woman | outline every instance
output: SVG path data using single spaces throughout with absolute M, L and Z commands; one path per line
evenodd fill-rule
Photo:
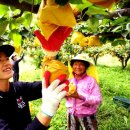
M 86 57 L 82 54 L 79 54 L 71 60 L 70 64 L 72 68 L 73 71 L 72 72 L 73 76 L 74 77 L 70 78 L 70 83 L 74 85 L 76 87 L 76 91 L 72 94 L 68 94 L 67 98 L 66 96 L 67 101 L 66 102 L 66 106 L 68 109 L 68 130 L 79 130 L 81 126 L 82 130 L 98 130 L 96 118 L 96 113 L 99 105 L 100 105 L 102 98 L 100 91 L 100 89 L 96 80 L 96 79 L 91 76 L 87 75 L 87 70 L 91 65 L 92 67 L 92 63 L 87 61 Z
M 58 108 L 60 102 L 62 98 L 66 95 L 66 91 L 62 91 L 66 86 L 65 82 L 64 81 L 66 77 L 61 76 L 50 84 L 51 85 L 47 86 L 49 79 L 50 75 L 49 71 L 46 72 L 42 83 L 41 81 L 33 82 L 10 82 L 9 80 L 13 75 L 12 64 L 9 57 L 13 54 L 14 50 L 14 47 L 10 45 L 4 45 L 0 46 L 0 130 L 47 130 L 52 117 L 56 112 Z M 29 107 L 29 102 L 38 98 L 42 98 L 42 102 L 41 107 L 33 121 L 31 118 Z M 62 83 L 62 84 L 59 83 L 63 82 Z

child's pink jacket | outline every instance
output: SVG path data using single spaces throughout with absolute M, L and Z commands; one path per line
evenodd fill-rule
M 97 111 L 97 109 L 100 104 L 102 100 L 102 95 L 101 97 L 100 89 L 96 81 L 93 77 L 87 76 L 89 75 L 84 74 L 82 78 L 78 80 L 77 80 L 74 78 L 70 79 L 70 83 L 71 82 L 76 86 L 78 94 L 84 99 L 72 98 L 66 98 L 67 102 L 66 100 L 66 107 L 68 108 L 68 112 L 71 114 L 73 114 L 77 116 L 81 117 L 92 115 L 96 113 Z

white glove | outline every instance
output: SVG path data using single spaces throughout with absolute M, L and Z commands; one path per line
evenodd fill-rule
M 42 102 L 41 111 L 45 114 L 51 117 L 55 114 L 58 108 L 59 104 L 61 101 L 64 96 L 65 98 L 65 96 L 67 92 L 62 90 L 66 87 L 66 84 L 65 83 L 60 85 L 59 86 L 60 81 L 61 80 L 57 79 L 50 84 L 49 87 L 46 87 L 45 78 L 43 78 L 42 85 L 43 89 L 42 87 Z

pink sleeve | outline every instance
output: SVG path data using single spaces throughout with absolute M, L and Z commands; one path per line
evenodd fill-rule
M 99 86 L 94 78 L 90 78 L 89 82 L 87 86 L 87 90 L 86 88 L 85 90 L 82 94 L 82 96 L 83 96 L 85 100 L 84 104 L 89 105 L 99 105 L 101 103 L 102 99 L 102 98 Z

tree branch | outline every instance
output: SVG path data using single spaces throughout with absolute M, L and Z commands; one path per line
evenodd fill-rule
M 102 32 L 104 33 L 99 33 L 96 35 L 101 36 L 112 37 L 117 38 L 124 37 L 119 33 L 107 32 Z M 93 33 L 89 33 L 89 34 L 84 33 L 84 36 L 87 36 L 85 37 L 93 35 Z
M 116 11 L 109 14 L 109 17 L 110 19 L 116 17 L 126 16 L 130 16 L 130 8 L 123 8 L 125 9 L 116 10 Z
M 18 14 L 12 17 L 15 19 L 22 16 L 23 12 L 22 10 L 20 13 L 21 14 Z
M 19 2 L 18 0 L 0 0 L 0 4 L 6 5 L 9 6 L 14 6 L 14 7 L 23 11 L 28 11 L 33 13 L 37 13 L 39 8 L 39 5 L 34 5 L 33 7 L 33 11 L 32 9 L 32 5 L 28 3 L 24 2 L 20 3 Z
M 0 4 L 1 4 L 9 6 L 14 6 L 14 7 L 23 11 L 28 11 L 33 13 L 37 13 L 39 8 L 39 5 L 34 5 L 33 8 L 33 12 L 32 9 L 32 4 L 27 3 L 25 2 L 19 3 L 19 0 L 0 0 Z M 120 9 L 114 12 L 110 12 L 108 18 L 111 18 L 109 19 L 116 17 L 126 16 L 130 16 L 130 8 L 122 8 L 124 9 Z

